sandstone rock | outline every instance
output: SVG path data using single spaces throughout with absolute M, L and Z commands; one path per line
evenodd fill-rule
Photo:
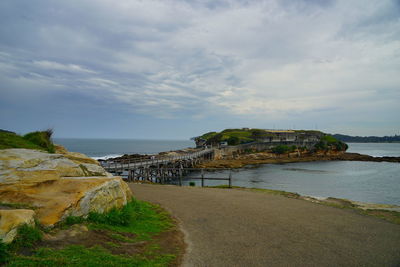
M 91 211 L 104 212 L 115 206 L 120 208 L 133 196 L 126 183 L 119 177 L 114 177 L 103 169 L 97 162 L 89 163 L 93 160 L 81 154 L 64 151 L 60 154 L 51 154 L 33 150 L 23 149 L 0 150 L 0 202 L 27 204 L 35 208 L 38 221 L 45 226 L 52 226 L 69 215 L 78 216 L 85 216 Z
M 8 243 L 12 242 L 15 237 L 17 233 L 17 230 L 20 225 L 27 224 L 31 226 L 35 225 L 34 218 L 35 213 L 33 210 L 21 209 L 17 209 L 15 210 L 0 210 L 0 238 L 4 243 Z
M 97 162 L 90 163 L 88 162 L 95 161 L 81 154 L 73 159 L 67 158 L 65 154 L 54 154 L 28 149 L 7 149 L 1 150 L 0 157 L 0 183 L 4 184 L 25 183 L 35 183 L 53 180 L 57 180 L 61 177 L 88 176 L 103 176 L 110 177 L 111 175 L 104 170 Z

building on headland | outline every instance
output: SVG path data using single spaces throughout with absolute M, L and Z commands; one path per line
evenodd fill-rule
M 265 131 L 268 135 L 265 137 L 259 139 L 256 141 L 267 142 L 318 142 L 322 136 L 326 135 L 325 134 L 321 132 L 317 131 L 304 131 L 284 130 L 265 130 Z
M 245 128 L 240 129 L 231 129 L 225 130 L 219 133 L 215 132 L 211 132 L 193 139 L 196 143 L 196 147 L 215 146 L 225 146 L 232 143 L 232 140 L 236 139 L 236 144 L 263 143 L 267 143 L 271 145 L 285 144 L 302 145 L 309 145 L 318 143 L 325 134 L 319 131 L 305 130 L 268 130 Z

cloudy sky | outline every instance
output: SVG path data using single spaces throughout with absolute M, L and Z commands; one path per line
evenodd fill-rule
M 258 0 L 154 0 L 71 0 L 65 1 L 43 0 L 1 0 L 0 5 L 0 127 L 20 133 L 53 127 L 57 137 L 81 137 L 186 139 L 209 131 L 237 127 L 316 129 L 332 133 L 359 135 L 387 135 L 400 134 L 400 0 Z

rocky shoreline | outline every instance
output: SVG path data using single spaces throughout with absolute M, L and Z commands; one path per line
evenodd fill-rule
M 381 162 L 385 162 L 400 163 L 400 157 L 376 157 L 355 153 L 326 153 L 328 154 L 320 153 L 315 153 L 313 154 L 309 153 L 299 154 L 293 153 L 282 155 L 278 155 L 266 152 L 238 155 L 233 158 L 224 158 L 198 164 L 197 167 L 202 168 L 241 168 L 247 165 L 270 164 L 293 163 L 299 162 L 330 161 L 338 160 L 345 161 L 358 161 Z

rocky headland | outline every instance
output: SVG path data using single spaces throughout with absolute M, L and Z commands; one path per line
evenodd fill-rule
M 382 162 L 387 162 L 400 163 L 400 157 L 376 157 L 355 153 L 349 153 L 341 151 L 327 151 L 311 152 L 311 151 L 287 153 L 288 154 L 277 154 L 270 151 L 264 151 L 266 152 L 261 152 L 242 154 L 235 155 L 231 157 L 225 157 L 202 163 L 196 166 L 200 168 L 241 168 L 247 165 L 268 164 L 290 163 L 301 162 L 324 161 L 332 161 L 336 160 L 349 161 L 359 161 Z

